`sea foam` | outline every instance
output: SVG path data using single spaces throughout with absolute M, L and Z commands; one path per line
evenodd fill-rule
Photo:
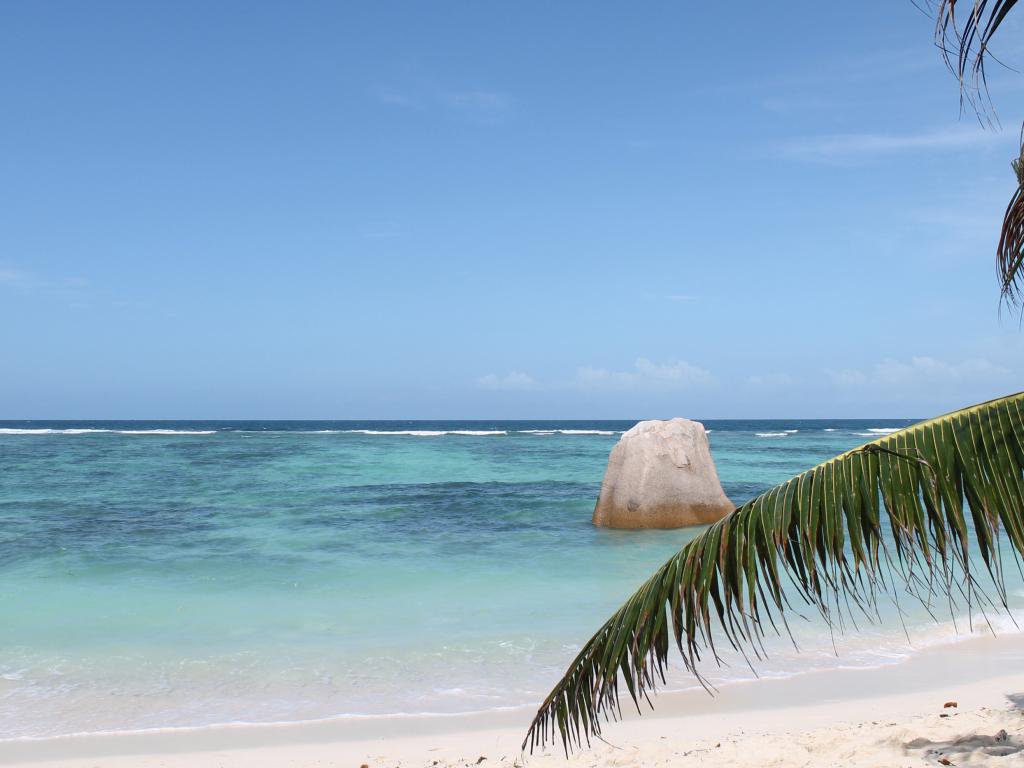
M 401 436 L 434 437 L 449 435 L 472 436 L 500 436 L 509 434 L 506 430 L 384 430 L 357 429 L 353 430 L 341 430 L 336 432 L 381 436 Z M 324 430 L 320 432 L 331 432 L 331 430 Z
M 96 434 L 104 433 L 109 434 L 136 435 L 204 435 L 215 434 L 217 430 L 185 430 L 163 429 L 137 430 L 101 429 L 89 428 L 50 429 L 44 428 L 34 429 L 8 428 L 0 428 L 0 435 L 73 435 Z
M 527 429 L 516 431 L 521 434 L 550 435 L 558 434 L 567 435 L 598 435 L 609 436 L 617 433 L 611 430 L 587 429 Z

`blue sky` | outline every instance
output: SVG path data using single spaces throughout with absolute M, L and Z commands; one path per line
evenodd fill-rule
M 1024 344 L 1014 316 L 998 318 L 993 241 L 1010 192 L 1024 75 L 993 70 L 993 94 L 1004 129 L 985 130 L 958 109 L 957 87 L 932 44 L 932 23 L 907 0 L 857 3 L 254 3 L 3 3 L 0 16 L 0 418 L 362 418 L 921 417 L 1023 388 Z M 1013 18 L 998 53 L 1016 65 L 1022 22 Z

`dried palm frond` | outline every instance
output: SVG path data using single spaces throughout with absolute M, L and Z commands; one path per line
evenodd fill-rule
M 1011 305 L 1020 305 L 1024 296 L 1022 290 L 1024 279 L 1020 271 L 1024 262 L 1024 129 L 1022 129 L 1022 137 L 1019 157 L 1010 162 L 1018 185 L 1006 209 L 997 248 L 997 263 L 1003 301 Z
M 961 105 L 967 100 L 982 123 L 990 123 L 994 111 L 989 97 L 986 64 L 988 59 L 996 60 L 990 48 L 993 37 L 1016 4 L 1017 0 L 938 0 L 936 12 L 936 41 L 950 70 L 956 75 L 960 83 Z M 1012 163 L 1018 184 L 1005 212 L 997 250 L 997 257 L 1002 300 L 1009 305 L 1021 305 L 1023 299 L 1021 269 L 1024 258 L 1024 175 L 1021 170 L 1024 159 L 1024 136 L 1022 136 L 1021 153 Z
M 950 70 L 957 76 L 961 86 L 961 96 L 969 101 L 979 117 L 990 114 L 991 108 L 987 90 L 986 60 L 994 57 L 989 47 L 994 35 L 1018 0 L 939 0 L 936 15 L 936 41 Z

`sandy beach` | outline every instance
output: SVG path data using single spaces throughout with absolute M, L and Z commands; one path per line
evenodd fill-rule
M 4 742 L 0 747 L 0 764 L 58 768 L 79 766 L 200 768 L 334 766 L 514 766 L 519 765 L 630 766 L 663 765 L 752 766 L 1024 765 L 1024 635 L 969 640 L 929 649 L 898 665 L 883 668 L 818 672 L 781 680 L 763 680 L 726 686 L 714 699 L 697 690 L 658 697 L 656 711 L 608 725 L 600 742 L 567 758 L 557 749 L 525 757 L 518 749 L 531 713 L 521 710 L 447 717 L 345 719 L 304 724 L 224 727 L 127 734 L 94 735 Z

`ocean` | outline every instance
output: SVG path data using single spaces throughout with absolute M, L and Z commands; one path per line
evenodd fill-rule
M 594 528 L 589 521 L 610 449 L 631 421 L 555 422 L 39 422 L 7 421 L 0 431 L 0 739 L 251 722 L 287 722 L 347 716 L 445 714 L 537 705 L 586 639 L 648 575 L 700 530 L 618 531 Z M 908 420 L 705 421 L 724 490 L 736 504 L 844 450 L 912 422 Z M 786 676 L 824 667 L 889 665 L 931 643 L 952 641 L 970 631 L 910 607 L 903 620 L 862 626 L 836 638 L 811 615 L 793 625 L 801 651 L 780 640 L 758 670 L 765 676 Z M 710 674 L 719 685 L 752 677 L 744 665 L 735 665 Z M 680 669 L 668 687 L 696 686 Z

